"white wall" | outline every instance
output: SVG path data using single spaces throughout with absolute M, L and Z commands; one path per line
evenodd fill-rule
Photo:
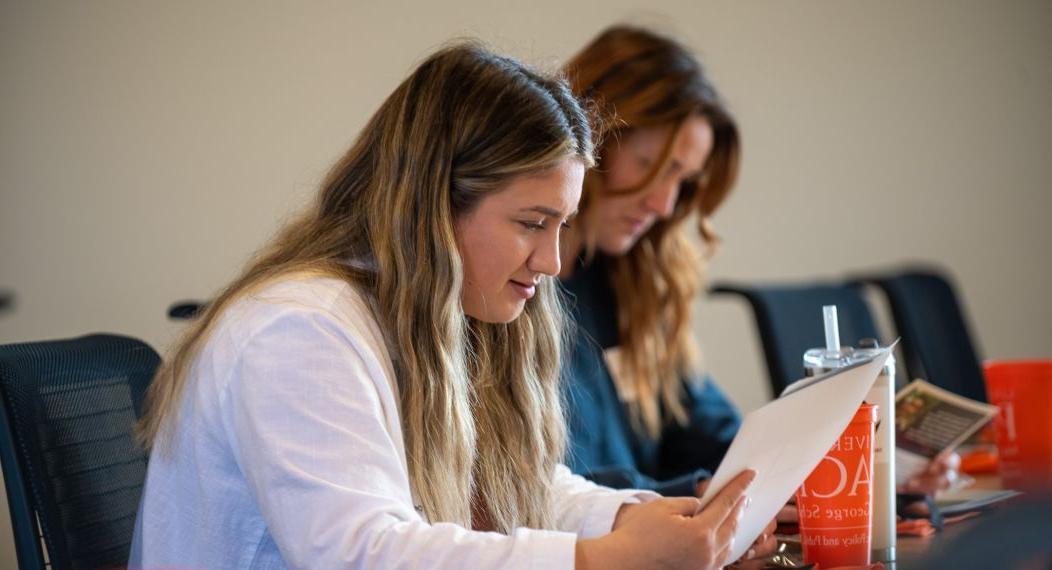
M 428 52 L 452 36 L 478 35 L 502 50 L 541 65 L 556 66 L 609 22 L 643 21 L 677 32 L 698 49 L 742 124 L 746 156 L 740 185 L 716 221 L 726 243 L 711 272 L 714 278 L 787 279 L 824 276 L 911 260 L 935 261 L 955 273 L 985 356 L 1049 356 L 1052 351 L 1052 269 L 1049 262 L 1052 167 L 1052 5 L 1039 1 L 743 2 L 610 0 L 590 5 L 546 0 L 500 6 L 480 0 L 438 3 L 290 2 L 2 2 L 0 9 L 0 288 L 17 292 L 16 311 L 0 316 L 0 342 L 63 337 L 101 330 L 131 334 L 163 349 L 176 329 L 163 316 L 168 303 L 180 298 L 206 298 L 231 277 L 293 207 L 299 206 L 387 93 Z M 750 410 L 765 401 L 765 374 L 749 312 L 737 301 L 703 301 L 699 330 L 714 374 L 742 407 Z M 15 565 L 5 518 L 0 516 L 0 567 Z

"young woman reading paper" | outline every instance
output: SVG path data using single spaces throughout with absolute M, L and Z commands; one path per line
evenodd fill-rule
M 155 378 L 140 434 L 152 450 L 132 551 L 132 567 L 273 568 L 714 568 L 724 565 L 753 473 L 744 472 L 701 512 L 694 498 L 662 499 L 647 491 L 606 489 L 572 474 L 562 464 L 566 435 L 560 400 L 560 336 L 565 327 L 553 277 L 560 272 L 559 245 L 564 224 L 576 213 L 585 171 L 592 165 L 592 136 L 588 118 L 565 84 L 472 44 L 460 44 L 431 55 L 387 98 L 324 182 L 314 205 L 280 232 L 189 328 Z

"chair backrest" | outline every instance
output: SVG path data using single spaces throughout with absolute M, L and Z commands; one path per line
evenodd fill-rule
M 210 304 L 206 301 L 186 300 L 174 303 L 168 307 L 167 316 L 173 320 L 187 320 L 195 318 L 199 314 Z
M 810 348 L 823 347 L 825 342 L 822 305 L 837 305 L 840 337 L 843 345 L 858 346 L 859 341 L 867 338 L 878 339 L 878 332 L 860 287 L 849 283 L 767 284 L 716 283 L 710 291 L 715 294 L 735 294 L 743 296 L 752 307 L 769 372 L 772 395 L 777 396 L 786 386 L 804 375 L 803 353 Z
M 52 568 L 93 568 L 126 565 L 147 464 L 147 453 L 134 441 L 134 424 L 140 416 L 146 390 L 161 360 L 155 351 L 143 342 L 126 337 L 97 334 L 73 339 L 0 346 L 0 449 L 20 568 L 44 568 L 46 556 Z
M 894 274 L 863 278 L 858 282 L 872 282 L 879 286 L 887 296 L 895 325 L 902 339 L 906 368 L 915 376 L 922 377 L 934 384 L 963 396 L 981 401 L 987 401 L 984 378 L 978 354 L 956 294 L 948 279 L 933 270 L 912 270 Z

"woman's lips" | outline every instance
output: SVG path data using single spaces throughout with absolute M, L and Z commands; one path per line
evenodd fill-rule
M 511 279 L 509 282 L 516 293 L 524 299 L 530 299 L 535 295 L 536 289 L 535 285 L 522 283 Z
M 637 233 L 645 227 L 647 223 L 645 219 L 625 218 L 625 222 L 633 233 Z

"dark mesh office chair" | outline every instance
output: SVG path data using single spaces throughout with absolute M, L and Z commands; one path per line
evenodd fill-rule
M 859 341 L 866 338 L 877 339 L 878 333 L 869 309 L 862 295 L 861 288 L 853 284 L 829 283 L 787 284 L 762 284 L 717 283 L 710 290 L 712 294 L 735 294 L 744 297 L 752 307 L 768 369 L 772 396 L 778 396 L 786 386 L 804 375 L 803 354 L 807 349 L 825 346 L 825 342 L 822 305 L 837 305 L 840 336 L 842 345 L 858 346 Z
M 134 442 L 133 428 L 142 411 L 143 396 L 161 360 L 155 351 L 140 341 L 125 337 L 99 334 L 66 340 L 0 345 L 0 453 L 20 568 L 45 568 L 45 558 L 54 569 L 116 567 L 126 565 L 147 464 L 147 453 Z
M 914 377 L 921 377 L 936 385 L 966 397 L 987 402 L 984 378 L 978 354 L 967 324 L 964 313 L 949 279 L 935 271 L 926 268 L 891 274 L 858 278 L 859 283 L 867 282 L 877 284 L 887 296 L 896 328 L 901 337 L 906 367 Z

